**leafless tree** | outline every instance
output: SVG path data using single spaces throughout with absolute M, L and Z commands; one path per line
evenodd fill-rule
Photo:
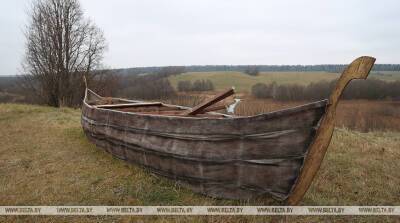
M 26 51 L 23 66 L 23 87 L 32 94 L 34 94 L 45 103 L 51 106 L 74 106 L 79 104 L 84 89 L 82 79 L 84 75 L 89 81 L 95 79 L 96 73 L 91 71 L 99 68 L 102 56 L 106 48 L 106 42 L 102 31 L 91 21 L 85 18 L 78 0 L 37 0 L 33 5 L 30 11 L 30 16 L 31 20 L 25 32 L 26 38 Z

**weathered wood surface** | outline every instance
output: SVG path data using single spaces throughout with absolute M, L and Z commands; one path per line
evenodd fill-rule
M 217 105 L 210 107 L 207 108 L 203 110 L 204 112 L 215 111 L 226 109 L 228 105 L 223 104 L 221 105 Z
M 146 167 L 156 173 L 178 181 L 197 192 L 215 197 L 239 199 L 246 199 L 268 194 L 280 199 L 286 198 L 299 173 L 306 151 L 313 138 L 318 122 L 324 113 L 327 100 L 285 110 L 249 117 L 222 118 L 183 117 L 174 117 L 122 112 L 108 109 L 100 109 L 87 105 L 83 105 L 82 125 L 88 138 L 100 147 L 120 158 Z
M 283 199 L 293 183 L 295 175 L 294 172 L 297 172 L 302 162 L 302 157 L 294 157 L 289 159 L 247 160 L 213 160 L 190 158 L 183 156 L 173 156 L 167 153 L 150 150 L 132 144 L 128 144 L 115 140 L 103 135 L 88 133 L 88 137 L 97 145 L 114 155 L 122 159 L 145 166 L 152 171 L 167 177 L 184 182 L 189 183 L 200 190 L 200 188 L 206 185 L 223 185 L 238 189 L 251 188 L 255 189 L 247 194 L 253 197 L 260 194 L 271 193 Z M 219 194 L 218 197 L 246 199 L 250 197 L 239 197 L 235 195 L 227 197 L 223 194 Z M 208 191 L 200 191 L 206 194 Z M 278 175 L 280 180 L 276 181 Z
M 340 96 L 349 82 L 354 79 L 366 79 L 374 64 L 375 58 L 364 56 L 353 61 L 343 72 L 334 89 L 329 98 L 329 102 L 326 113 L 322 120 L 314 140 L 310 146 L 309 151 L 306 157 L 305 162 L 300 175 L 287 201 L 289 205 L 295 205 L 299 203 L 311 184 L 321 164 L 331 140 L 334 128 L 335 116 L 336 109 Z

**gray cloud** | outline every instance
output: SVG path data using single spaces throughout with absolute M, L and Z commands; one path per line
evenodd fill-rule
M 331 1 L 306 1 L 218 0 L 204 0 L 200 1 L 182 0 L 144 0 L 140 1 L 118 0 L 109 1 L 81 0 L 82 6 L 86 14 L 104 31 L 109 44 L 109 49 L 105 56 L 105 65 L 114 68 L 140 66 L 183 65 L 200 64 L 301 64 L 346 63 L 355 57 L 361 55 L 371 55 L 377 57 L 377 63 L 399 63 L 400 39 L 400 2 L 395 0 L 383 0 L 379 2 L 370 0 L 348 1 L 343 0 Z M 3 2 L 0 12 L 0 74 L 15 74 L 23 55 L 24 38 L 21 32 L 27 19 L 25 15 L 29 1 L 16 0 Z

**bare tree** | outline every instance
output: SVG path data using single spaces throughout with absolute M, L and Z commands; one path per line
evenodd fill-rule
M 78 0 L 38 0 L 33 4 L 30 14 L 31 20 L 26 31 L 26 49 L 25 58 L 23 64 L 24 75 L 23 87 L 32 94 L 34 94 L 45 103 L 51 106 L 74 106 L 78 104 L 83 93 L 82 77 L 85 76 L 89 81 L 94 79 L 95 73 L 91 71 L 99 67 L 104 52 L 106 48 L 106 44 L 103 32 L 88 19 L 84 17 Z

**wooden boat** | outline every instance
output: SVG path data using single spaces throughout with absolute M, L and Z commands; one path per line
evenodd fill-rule
M 294 205 L 298 203 L 306 192 L 319 168 L 331 139 L 334 128 L 335 111 L 340 96 L 347 84 L 353 79 L 366 79 L 375 61 L 375 58 L 363 56 L 353 61 L 343 72 L 328 100 L 319 101 L 288 109 L 253 116 L 237 117 L 209 111 L 210 106 L 232 92 L 226 92 L 207 102 L 192 109 L 185 107 L 160 103 L 153 103 L 115 98 L 103 98 L 87 88 L 83 103 L 82 114 L 82 126 L 89 140 L 101 148 L 119 158 L 145 167 L 153 172 L 177 181 L 199 193 L 218 198 L 245 199 L 268 195 Z

